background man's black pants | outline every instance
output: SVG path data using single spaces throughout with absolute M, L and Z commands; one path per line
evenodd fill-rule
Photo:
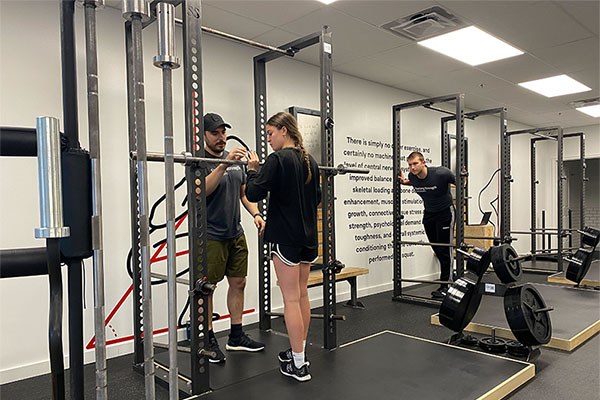
M 451 207 L 446 210 L 434 213 L 425 211 L 423 219 L 424 228 L 429 242 L 436 243 L 450 243 L 454 233 L 454 211 Z M 441 272 L 440 275 L 440 280 L 446 281 L 450 281 L 450 276 L 452 261 L 452 253 L 453 249 L 449 247 L 435 246 L 431 246 L 440 263 Z

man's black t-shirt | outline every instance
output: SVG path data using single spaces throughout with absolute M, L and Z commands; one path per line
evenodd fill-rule
M 425 212 L 428 213 L 435 213 L 449 209 L 452 205 L 452 197 L 450 191 L 449 184 L 455 184 L 456 180 L 454 174 L 446 167 L 441 166 L 439 167 L 427 167 L 427 176 L 423 179 L 418 178 L 415 174 L 409 173 L 408 178 L 412 184 L 416 193 L 423 199 Z
M 246 183 L 246 177 L 244 172 L 240 165 L 229 165 L 221 178 L 218 185 L 212 193 L 206 198 L 207 210 L 207 229 L 208 239 L 213 240 L 226 240 L 236 238 L 243 233 L 243 229 L 241 225 L 240 209 L 240 194 L 241 186 Z M 205 155 L 206 158 L 225 159 L 229 153 L 226 150 L 221 157 L 215 157 L 207 151 Z M 213 163 L 209 163 L 208 173 L 212 172 L 219 164 Z
M 305 184 L 308 171 L 299 151 L 294 148 L 284 148 L 269 155 L 259 172 L 247 171 L 246 195 L 249 201 L 256 202 L 262 200 L 270 193 L 267 215 L 267 221 L 264 236 L 265 241 L 289 246 L 313 248 L 318 247 L 317 220 L 317 206 L 321 199 L 318 165 L 314 159 L 309 155 L 312 178 L 309 183 Z

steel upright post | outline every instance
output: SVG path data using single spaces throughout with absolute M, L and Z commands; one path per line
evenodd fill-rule
M 169 368 L 168 379 L 170 400 L 179 400 L 178 374 L 179 376 L 177 349 L 178 342 L 177 331 L 177 305 L 176 272 L 175 192 L 174 161 L 173 114 L 172 70 L 179 67 L 179 61 L 175 54 L 174 30 L 175 8 L 173 4 L 160 1 L 156 6 L 155 12 L 158 24 L 158 55 L 154 57 L 154 65 L 162 70 L 163 90 L 164 155 L 165 193 L 165 209 L 167 237 L 167 303 Z
M 337 346 L 337 324 L 334 316 L 336 312 L 336 303 L 335 268 L 331 267 L 336 259 L 335 242 L 334 176 L 328 173 L 321 174 L 322 184 L 323 261 L 324 267 L 323 271 L 324 333 L 324 347 L 331 350 Z M 321 160 L 324 165 L 330 167 L 334 167 L 334 152 L 333 129 L 334 125 L 333 114 L 333 85 L 332 62 L 332 34 L 325 25 L 322 31 L 320 42 L 320 103 L 321 125 Z
M 208 275 L 207 242 L 206 226 L 207 222 L 205 188 L 206 190 L 206 169 L 200 165 L 186 166 L 188 212 L 190 283 L 191 361 L 191 395 L 199 395 L 210 391 L 209 364 L 205 351 L 209 347 L 208 324 L 208 294 L 196 290 L 196 283 L 205 279 Z M 204 145 L 202 67 L 202 34 L 201 25 L 202 13 L 200 0 L 185 0 L 182 5 L 183 25 L 183 59 L 186 151 L 193 156 L 204 157 Z
M 148 179 L 146 153 L 146 133 L 142 34 L 143 22 L 149 19 L 149 5 L 146 1 L 130 0 L 123 0 L 123 17 L 129 22 L 125 24 L 128 49 L 127 47 L 128 76 L 130 80 L 128 85 L 129 117 L 130 139 L 134 138 L 134 149 L 138 155 L 135 166 L 137 189 L 137 209 L 134 218 L 138 218 L 139 232 L 133 234 L 139 242 L 139 254 L 133 254 L 133 257 L 139 257 L 141 272 L 142 294 L 142 317 L 143 323 L 141 327 L 143 334 L 144 367 L 145 385 L 145 396 L 147 400 L 155 399 L 154 370 L 153 327 L 150 264 L 149 221 L 148 196 Z
M 86 49 L 88 116 L 89 141 L 92 175 L 92 236 L 93 260 L 94 310 L 94 319 L 96 379 L 96 399 L 101 400 L 107 399 L 107 371 L 106 348 L 105 319 L 104 269 L 103 256 L 102 202 L 101 179 L 99 111 L 98 86 L 97 44 L 96 23 L 96 8 L 104 5 L 103 0 L 84 0 Z

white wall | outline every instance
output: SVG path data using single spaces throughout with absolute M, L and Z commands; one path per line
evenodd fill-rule
M 131 284 L 125 265 L 130 244 L 126 82 L 123 20 L 119 11 L 107 8 L 97 15 L 98 33 L 104 223 L 104 256 L 106 279 L 106 315 L 110 313 Z M 46 115 L 62 118 L 59 37 L 59 11 L 57 3 L 48 1 L 32 2 L 1 1 L 0 9 L 0 125 L 34 127 L 35 116 Z M 0 384 L 49 371 L 47 335 L 48 291 L 45 276 L 0 280 Z M 334 74 L 335 164 L 356 162 L 358 158 L 344 155 L 345 149 L 368 150 L 381 154 L 391 154 L 391 149 L 347 144 L 348 136 L 391 144 L 392 105 L 416 99 L 416 95 L 341 74 Z M 204 111 L 219 112 L 234 127 L 230 132 L 254 144 L 253 87 L 252 57 L 261 51 L 205 35 L 203 42 Z M 0 203 L 0 249 L 43 246 L 43 242 L 33 239 L 33 229 L 39 225 L 35 159 L 0 159 L 0 177 L 3 187 Z M 354 194 L 351 189 L 357 184 L 344 176 L 336 178 L 337 255 L 347 265 L 368 266 L 371 274 L 358 280 L 361 295 L 392 289 L 392 260 L 372 261 L 375 256 L 391 251 L 358 251 L 355 235 L 363 232 L 348 229 L 348 212 L 362 208 L 343 204 L 344 198 L 391 199 L 391 192 L 377 195 Z M 319 68 L 293 60 L 282 59 L 268 64 L 268 115 L 293 105 L 319 109 Z M 498 120 L 492 116 L 466 122 L 466 132 L 470 140 L 470 192 L 475 195 L 498 165 Z M 161 73 L 151 64 L 156 48 L 154 27 L 144 30 L 146 108 L 149 150 L 162 151 Z M 439 133 L 441 113 L 415 108 L 402 114 L 403 144 L 430 148 L 432 165 L 440 164 Z M 85 65 L 82 12 L 77 9 L 80 134 L 82 146 L 87 147 Z M 244 214 L 242 223 L 248 235 L 250 259 L 246 309 L 257 308 L 257 266 L 255 229 L 249 216 Z M 431 251 L 421 246 L 404 264 L 404 277 L 435 277 L 438 270 Z M 130 296 L 108 325 L 107 340 L 132 335 Z M 184 150 L 182 70 L 174 73 L 175 128 L 178 133 L 176 148 Z M 86 266 L 84 344 L 93 337 L 93 307 L 91 263 L 88 259 Z M 154 289 L 154 327 L 166 327 L 165 285 Z M 160 165 L 151 165 L 150 198 L 152 202 L 165 192 Z M 226 314 L 225 291 L 222 287 L 215 296 L 215 312 Z M 131 352 L 131 342 L 108 347 L 109 357 Z M 529 150 L 513 147 L 513 168 L 519 168 Z M 498 184 L 493 183 L 483 198 L 484 206 L 497 195 Z M 528 211 L 513 208 L 513 221 L 528 220 Z M 530 196 L 513 190 L 513 204 L 519 205 Z M 314 306 L 321 304 L 321 288 L 310 290 Z M 278 289 L 273 287 L 274 307 L 282 306 Z M 339 287 L 340 300 L 348 297 L 347 284 Z M 471 202 L 471 219 L 479 220 L 476 204 Z M 368 230 L 382 235 L 391 232 L 391 227 Z M 366 218 L 372 222 L 388 222 L 392 217 Z M 257 322 L 257 313 L 245 317 L 244 323 Z M 372 172 L 379 177 L 391 176 L 390 170 Z M 179 257 L 179 269 L 187 267 L 187 257 Z M 178 295 L 181 309 L 186 292 L 181 287 Z M 152 269 L 165 271 L 165 263 L 156 263 Z M 93 361 L 93 350 L 86 350 L 86 361 Z M 217 330 L 227 329 L 228 322 L 215 324 Z M 391 161 L 383 159 L 373 164 L 391 166 Z M 391 205 L 382 205 L 371 209 L 391 210 Z M 178 241 L 179 250 L 187 248 L 186 241 Z M 371 186 L 380 188 L 391 187 L 386 182 Z M 65 318 L 65 350 L 68 338 Z M 514 124 L 510 129 L 521 129 L 522 125 Z M 152 242 L 161 239 L 160 235 L 153 235 Z M 177 169 L 178 176 L 183 176 L 183 169 Z M 177 198 L 182 198 L 184 192 L 178 191 Z M 418 211 L 420 206 L 407 207 Z

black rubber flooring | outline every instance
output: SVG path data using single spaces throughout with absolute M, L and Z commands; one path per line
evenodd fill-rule
M 584 277 L 584 280 L 587 280 L 596 282 L 600 282 L 600 261 L 596 260 L 592 262 L 588 271 Z M 551 275 L 551 277 L 566 279 L 566 268 L 562 272 Z
M 549 273 L 558 272 L 558 265 L 556 261 L 542 260 L 537 259 L 535 260 L 523 261 L 521 264 L 523 269 L 527 270 L 529 269 L 533 270 L 546 271 Z M 567 262 L 563 262 L 563 270 L 567 268 L 568 264 Z
M 262 400 L 267 397 L 290 400 L 321 399 L 325 400 L 336 399 L 354 400 L 399 398 L 424 400 L 457 399 L 476 399 L 522 370 L 528 368 L 527 364 L 394 333 L 388 331 L 311 358 L 310 372 L 313 378 L 309 383 L 299 383 L 275 370 L 204 396 L 204 399 L 239 400 L 242 392 L 244 400 Z M 458 386 L 457 382 L 469 382 Z
M 407 296 L 414 297 L 418 299 L 425 299 L 429 301 L 435 302 L 438 306 L 442 303 L 440 299 L 434 299 L 431 294 L 431 293 L 436 290 L 441 286 L 438 284 L 433 284 L 423 283 L 421 284 L 414 284 L 410 286 L 402 288 L 402 295 Z
M 553 333 L 552 337 L 569 340 L 600 319 L 600 291 L 555 285 L 534 283 L 535 288 L 539 291 L 548 306 L 555 308 L 550 313 Z M 503 298 L 492 296 L 483 296 L 481 304 L 472 322 L 496 327 L 510 329 L 506 320 L 503 303 Z
M 540 357 L 536 362 L 536 377 L 526 385 L 510 396 L 510 400 L 532 400 L 597 399 L 600 392 L 600 335 L 597 335 L 570 353 L 544 348 Z M 346 315 L 347 320 L 337 323 L 338 346 L 386 330 L 390 330 L 439 342 L 445 342 L 453 332 L 443 327 L 430 325 L 430 317 L 437 309 L 421 304 L 414 304 L 392 301 L 392 292 L 385 292 L 359 298 L 366 306 L 365 310 L 349 309 L 338 304 L 337 313 Z M 144 398 L 144 377 L 132 369 L 133 358 L 131 354 L 108 359 L 108 399 L 113 400 L 138 400 Z M 0 385 L 0 400 L 47 400 L 51 398 L 51 376 L 47 374 L 28 379 Z M 309 334 L 309 342 L 318 349 L 323 343 L 323 323 L 319 320 L 312 320 Z M 95 399 L 94 386 L 94 363 L 85 366 L 85 400 Z M 383 397 L 369 396 L 365 400 L 413 399 L 403 395 L 404 390 L 409 390 L 397 384 L 393 392 L 385 393 Z M 546 276 L 535 274 L 526 274 L 522 281 L 545 282 Z M 156 392 L 156 400 L 165 400 L 169 398 L 167 389 L 157 385 Z M 448 389 L 448 394 L 472 384 L 468 382 L 454 382 Z M 274 330 L 285 332 L 285 327 L 281 318 L 272 320 Z M 431 382 L 438 378 L 427 371 L 422 371 L 423 376 Z M 306 390 L 306 384 L 295 385 L 292 381 L 290 385 L 301 391 Z M 222 344 L 227 331 L 217 335 Z M 313 312 L 322 314 L 322 309 L 316 308 Z M 264 393 L 263 398 L 270 399 L 270 393 Z M 361 379 L 364 385 L 370 385 L 369 381 Z M 236 367 L 243 370 L 245 364 L 241 364 Z M 67 391 L 69 374 L 66 370 Z M 245 394 L 241 392 L 238 398 L 243 399 Z M 271 367 L 276 360 L 268 361 Z M 285 400 L 285 398 L 276 398 L 272 400 Z M 343 399 L 336 396 L 331 400 Z M 245 329 L 250 330 L 254 326 L 249 326 Z M 234 361 L 230 357 L 227 362 Z
M 265 350 L 253 353 L 238 351 L 226 351 L 225 346 L 227 337 L 219 338 L 219 344 L 226 357 L 226 362 L 215 364 L 210 364 L 210 385 L 213 390 L 217 390 L 235 383 L 255 377 L 278 367 L 277 354 L 290 347 L 288 337 L 278 332 L 264 332 L 257 329 L 245 330 L 252 338 L 265 344 Z M 190 353 L 178 352 L 178 367 L 181 374 L 188 378 L 190 377 L 191 366 Z M 155 361 L 168 368 L 169 363 L 168 352 L 165 351 L 155 355 Z M 308 357 L 312 359 L 316 354 L 326 351 L 319 347 L 308 344 L 307 349 Z

